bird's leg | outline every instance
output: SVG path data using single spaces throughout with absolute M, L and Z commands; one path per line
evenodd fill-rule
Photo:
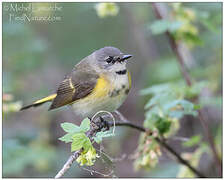
M 98 119 L 97 117 L 97 121 L 93 123 L 98 127 L 99 131 L 100 130 L 104 128 L 104 120 L 100 115 Z
M 110 129 L 110 127 L 109 123 L 105 120 L 104 119 L 102 116 L 97 117 L 99 118 L 92 118 L 88 117 L 93 127 L 99 130 L 99 131 L 104 130 L 102 131 L 106 131 Z
M 109 130 L 110 128 L 109 123 L 106 121 L 100 116 L 100 118 L 103 128 L 105 128 L 105 130 Z
M 92 122 L 97 126 L 99 130 L 105 130 L 103 131 L 108 130 L 109 130 L 110 127 L 107 121 L 105 121 L 103 117 L 99 116 L 99 118 L 96 118 L 99 120 L 95 122 Z
M 100 123 L 98 119 L 99 118 L 94 118 L 88 117 L 88 118 L 90 121 L 91 127 L 97 131 L 100 131 L 101 127 L 100 128 Z

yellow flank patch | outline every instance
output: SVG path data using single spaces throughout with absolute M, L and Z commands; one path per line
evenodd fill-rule
M 49 101 L 54 99 L 57 95 L 58 94 L 53 94 L 51 95 L 46 97 L 35 102 L 33 103 L 36 104 L 37 104 Z
M 128 77 L 129 85 L 129 89 L 130 89 L 132 84 L 130 72 L 128 70 Z
M 109 90 L 110 86 L 108 81 L 102 76 L 99 78 L 98 79 L 96 85 L 91 94 L 93 94 L 95 99 L 96 98 L 97 98 L 106 96 L 108 92 L 107 90 Z

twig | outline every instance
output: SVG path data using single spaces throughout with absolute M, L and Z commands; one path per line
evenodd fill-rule
M 104 177 L 108 177 L 112 175 L 113 175 L 114 171 L 112 169 L 108 174 L 104 174 L 100 172 L 95 170 L 82 167 L 81 166 L 82 169 L 87 171 L 90 172 L 91 175 L 93 175 L 93 173 L 100 175 Z
M 145 128 L 142 127 L 131 123 L 129 122 L 116 122 L 116 126 L 127 126 L 138 130 L 144 132 L 146 131 Z
M 189 164 L 189 162 L 185 160 L 172 148 L 164 141 L 161 139 L 157 137 L 154 139 L 162 146 L 171 154 L 182 164 L 186 166 L 190 169 L 197 175 L 199 176 L 197 177 L 206 177 L 203 174 Z M 116 122 L 116 126 L 127 126 L 138 130 L 142 132 L 148 133 L 149 131 L 143 127 L 133 124 L 129 122 L 128 121 L 122 114 L 122 117 L 125 122 Z M 150 132 L 149 136 L 151 134 Z
M 189 162 L 185 160 L 171 147 L 164 141 L 161 139 L 157 137 L 155 137 L 155 140 L 164 148 L 170 153 L 182 164 L 186 166 L 199 177 L 205 177 L 204 175 L 192 166 L 191 166 Z M 81 153 L 82 150 L 80 150 L 73 153 L 66 162 L 63 167 L 55 177 L 55 178 L 59 178 L 63 176 L 66 171 L 70 168 L 72 164 L 78 157 Z M 91 123 L 91 128 L 87 133 L 87 138 L 88 136 L 91 140 L 92 138 L 96 132 L 101 131 L 103 127 L 104 128 L 105 122 L 101 122 L 101 124 L 99 124 L 100 121 L 98 120 L 101 118 L 97 118 L 96 121 Z M 148 133 L 149 131 L 143 127 L 133 124 L 129 122 L 116 122 L 115 125 L 118 126 L 125 126 L 130 127 L 139 131 L 143 132 Z M 106 122 L 109 127 L 113 127 L 114 126 L 114 122 L 110 122 Z M 98 123 L 98 126 L 96 126 L 94 125 Z M 151 134 L 152 133 L 148 134 L 151 135 Z
M 155 137 L 155 140 L 164 148 L 171 154 L 182 164 L 186 166 L 199 177 L 205 177 L 205 175 L 204 175 L 192 166 L 191 166 L 189 162 L 185 160 L 171 147 L 164 141 L 157 137 Z M 135 125 L 131 123 L 116 122 L 116 126 L 127 126 L 133 128 L 142 132 L 146 132 L 148 131 L 144 128 L 140 126 L 136 125 Z
M 192 81 L 190 76 L 185 67 L 184 58 L 179 49 L 179 45 L 178 44 L 170 33 L 170 32 L 167 31 L 166 34 L 168 38 L 169 42 L 174 53 L 177 57 L 177 60 L 179 63 L 182 74 L 188 86 L 190 86 L 192 85 Z M 206 136 L 211 149 L 217 166 L 219 170 L 220 176 L 222 173 L 222 161 L 219 159 L 217 151 L 215 147 L 215 144 L 209 128 L 207 123 L 203 116 L 203 114 L 201 110 L 198 110 L 198 117 L 202 126 L 204 130 L 205 136 Z M 160 7 L 157 3 L 153 3 L 153 8 L 157 17 L 157 18 L 162 19 L 166 19 L 164 18 L 168 15 L 163 13 L 160 8 Z
M 121 121 L 125 122 L 129 122 L 120 112 L 116 110 L 115 113 L 119 116 L 120 120 Z
M 62 169 L 59 171 L 55 177 L 55 178 L 59 178 L 63 176 L 67 170 L 71 167 L 72 163 L 78 158 L 81 153 L 81 150 L 77 151 L 72 154 L 64 165 Z

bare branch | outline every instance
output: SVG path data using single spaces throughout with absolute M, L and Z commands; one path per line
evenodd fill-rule
M 81 153 L 81 150 L 80 150 L 78 151 L 77 151 L 72 154 L 64 165 L 62 169 L 59 171 L 55 177 L 56 178 L 61 178 L 65 173 L 71 166 L 74 161 L 78 158 Z

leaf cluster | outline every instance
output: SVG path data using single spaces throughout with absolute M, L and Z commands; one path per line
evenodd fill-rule
M 61 126 L 66 133 L 63 137 L 62 137 L 58 139 L 66 143 L 71 143 L 71 152 L 73 152 L 82 149 L 81 155 L 76 160 L 81 166 L 84 165 L 90 166 L 94 165 L 95 159 L 100 156 L 96 155 L 96 151 L 92 144 L 94 143 L 90 141 L 89 137 L 86 136 L 86 132 L 90 130 L 90 120 L 87 118 L 81 122 L 80 126 L 74 125 L 76 124 L 66 122 L 61 124 Z M 109 131 L 99 131 L 101 132 L 97 132 L 93 139 L 97 144 L 101 143 L 103 138 L 106 137 L 114 136 L 114 134 Z
M 201 11 L 186 7 L 183 6 L 182 3 L 172 3 L 170 4 L 171 8 L 171 14 L 170 18 L 158 20 L 155 21 L 147 27 L 149 28 L 147 29 L 151 30 L 152 34 L 156 35 L 164 33 L 168 31 L 177 41 L 182 41 L 186 43 L 189 47 L 192 47 L 196 45 L 203 45 L 203 42 L 199 36 L 199 31 L 198 24 L 202 24 L 205 27 L 212 31 L 215 31 L 213 25 L 210 23 L 209 18 L 210 16 L 208 12 Z
M 138 169 L 143 168 L 149 170 L 153 168 L 157 165 L 159 156 L 161 156 L 161 153 L 159 144 L 155 141 L 154 137 L 150 137 L 146 135 L 148 134 L 141 134 L 140 137 L 139 141 L 139 145 L 137 149 L 135 163 L 134 161 L 134 166 L 136 170 L 140 170 Z
M 180 82 L 176 83 L 158 84 L 142 90 L 139 94 L 150 97 L 145 106 L 145 116 L 144 127 L 151 130 L 158 135 L 164 137 L 168 137 L 176 133 L 179 128 L 179 120 L 185 115 L 197 116 L 197 111 L 201 106 L 192 103 L 186 98 L 193 98 L 197 97 L 200 92 L 202 85 L 200 84 L 194 85 L 190 87 Z M 161 154 L 160 151 L 160 146 L 156 140 L 152 137 L 148 137 L 144 134 L 142 134 L 139 140 L 139 143 L 137 151 L 137 157 L 135 161 L 135 165 L 136 169 L 143 168 L 151 169 L 151 168 L 155 167 L 158 162 L 158 159 Z M 200 136 L 194 136 L 188 141 L 182 145 L 186 147 L 190 147 L 196 145 L 200 140 Z
M 74 125 L 76 124 L 66 122 L 61 124 L 61 126 L 65 132 L 68 132 L 62 137 L 58 139 L 65 142 L 65 143 L 72 142 L 71 147 L 71 152 L 79 150 L 82 148 L 83 148 L 86 153 L 92 146 L 92 145 L 89 139 L 86 135 L 85 132 L 88 132 L 86 131 L 90 130 L 90 120 L 87 118 L 83 120 L 80 126 Z
M 149 88 L 145 89 L 140 92 L 141 95 L 151 95 L 151 97 L 148 101 L 145 106 L 145 117 L 144 126 L 149 129 L 156 130 L 162 135 L 168 133 L 172 134 L 178 129 L 179 125 L 178 120 L 182 118 L 185 115 L 190 115 L 197 116 L 197 110 L 200 106 L 194 104 L 188 100 L 185 99 L 185 97 L 193 97 L 197 96 L 199 92 L 195 86 L 189 87 L 185 85 L 178 84 L 173 84 L 163 84 L 155 85 Z M 174 132 L 169 132 L 173 130 Z

